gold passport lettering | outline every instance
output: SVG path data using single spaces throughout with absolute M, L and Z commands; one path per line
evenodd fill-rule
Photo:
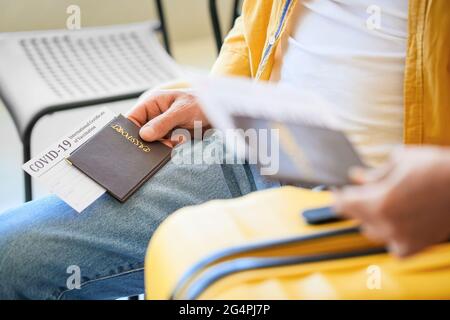
M 129 141 L 135 145 L 140 149 L 145 152 L 150 152 L 151 148 L 144 144 L 139 140 L 131 135 L 124 129 L 119 125 L 117 124 L 110 125 L 116 132 L 120 134 Z

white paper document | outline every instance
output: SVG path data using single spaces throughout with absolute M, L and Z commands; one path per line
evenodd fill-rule
M 71 152 L 80 146 L 98 132 L 112 120 L 117 116 L 107 108 L 100 109 L 61 139 L 32 159 L 24 164 L 22 168 L 36 180 L 44 185 L 50 192 L 54 193 L 74 209 L 80 213 L 102 195 L 107 191 L 94 181 L 72 166 L 68 164 L 65 158 L 69 156 Z
M 204 112 L 215 127 L 223 130 L 235 128 L 232 117 L 233 115 L 246 116 L 257 118 L 263 118 L 274 121 L 293 123 L 299 123 L 331 128 L 337 128 L 337 121 L 330 116 L 331 112 L 326 111 L 331 107 L 329 103 L 319 96 L 306 89 L 300 90 L 288 85 L 266 82 L 257 82 L 253 80 L 242 78 L 226 78 L 196 77 L 193 81 Z

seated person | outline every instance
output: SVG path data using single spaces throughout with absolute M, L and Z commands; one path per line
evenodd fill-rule
M 449 49 L 445 41 L 449 23 L 446 13 L 450 7 L 447 1 L 433 2 L 428 9 L 421 0 L 363 0 L 359 1 L 333 0 L 245 0 L 242 12 L 228 36 L 212 71 L 216 75 L 235 75 L 288 83 L 300 90 L 313 90 L 334 104 L 333 114 L 367 162 L 375 165 L 384 163 L 394 146 L 403 143 L 421 143 L 450 144 L 450 134 L 448 130 L 449 74 L 441 64 L 448 65 Z M 170 162 L 124 204 L 120 204 L 108 195 L 103 196 L 80 215 L 55 196 L 45 197 L 0 214 L 0 299 L 108 299 L 143 293 L 143 266 L 147 244 L 155 229 L 169 214 L 182 207 L 211 200 L 237 197 L 259 189 L 278 186 L 265 180 L 254 167 L 245 165 L 176 165 Z M 127 116 L 142 127 L 140 135 L 149 142 L 164 137 L 175 127 L 192 128 L 195 120 L 207 122 L 194 95 L 184 90 L 152 91 Z M 72 289 L 67 283 L 74 266 L 81 272 L 80 288 Z M 355 214 L 351 204 L 352 189 L 338 201 L 349 214 Z M 213 135 L 204 143 L 216 143 Z

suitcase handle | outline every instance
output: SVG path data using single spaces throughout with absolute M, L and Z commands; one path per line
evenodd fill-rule
M 294 244 L 301 244 L 310 241 L 328 238 L 332 238 L 344 235 L 360 233 L 360 229 L 357 225 L 356 227 L 348 227 L 288 238 L 264 241 L 233 247 L 218 251 L 202 259 L 191 267 L 183 274 L 172 293 L 170 299 L 176 299 L 180 297 L 184 299 L 194 299 L 200 295 L 203 291 L 213 283 L 223 277 L 230 274 L 247 270 L 303 263 L 307 263 L 362 256 L 367 255 L 385 253 L 387 249 L 380 247 L 337 253 L 327 253 L 315 255 L 307 255 L 272 258 L 241 258 L 230 261 L 221 262 L 209 271 L 205 271 L 210 266 L 222 260 L 235 256 L 262 250 L 272 249 L 283 246 Z M 197 280 L 196 279 L 204 270 L 206 274 Z

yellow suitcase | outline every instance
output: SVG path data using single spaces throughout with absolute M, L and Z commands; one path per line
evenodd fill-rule
M 146 298 L 151 299 L 446 299 L 450 298 L 450 244 L 440 244 L 412 257 L 400 260 L 387 254 L 382 246 L 369 241 L 360 234 L 355 221 L 343 221 L 317 226 L 306 225 L 301 217 L 303 209 L 327 206 L 331 201 L 329 192 L 318 192 L 292 187 L 255 192 L 239 199 L 214 201 L 201 205 L 182 209 L 173 214 L 158 228 L 151 241 L 147 252 L 145 268 Z

